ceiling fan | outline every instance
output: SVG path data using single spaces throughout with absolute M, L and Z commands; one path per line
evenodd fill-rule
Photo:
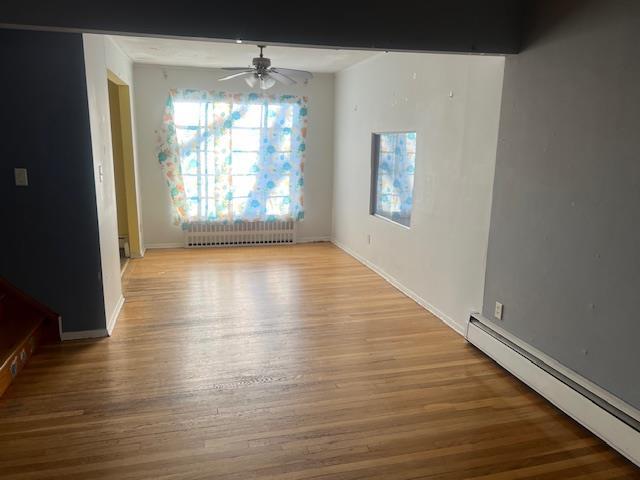
M 240 72 L 229 75 L 219 79 L 219 81 L 224 81 L 236 78 L 243 78 L 248 85 L 253 88 L 257 86 L 262 90 L 266 90 L 274 86 L 277 81 L 286 85 L 292 85 L 300 82 L 306 84 L 313 76 L 310 72 L 299 70 L 272 67 L 270 59 L 263 56 L 263 49 L 267 47 L 263 45 L 258 45 L 260 52 L 259 57 L 253 58 L 252 67 L 237 67 L 223 68 L 223 70 Z

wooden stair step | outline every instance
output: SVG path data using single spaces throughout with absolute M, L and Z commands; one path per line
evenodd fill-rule
M 49 309 L 17 289 L 4 279 L 0 279 L 0 396 L 6 390 L 13 380 L 25 366 L 39 344 L 43 342 L 59 338 L 57 331 L 59 316 Z

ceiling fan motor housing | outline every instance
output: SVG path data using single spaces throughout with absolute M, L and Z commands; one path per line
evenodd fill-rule
M 269 58 L 261 57 L 256 57 L 254 58 L 253 59 L 253 65 L 256 69 L 258 74 L 259 73 L 265 73 L 267 69 L 271 66 L 271 62 Z
M 258 45 L 260 52 L 259 56 L 253 58 L 252 67 L 229 67 L 223 68 L 224 70 L 239 71 L 241 72 L 228 75 L 218 80 L 223 81 L 242 77 L 249 86 L 253 88 L 257 86 L 264 90 L 271 88 L 277 81 L 286 85 L 292 85 L 301 82 L 307 83 L 309 79 L 313 76 L 310 72 L 290 69 L 276 69 L 271 66 L 271 59 L 264 57 L 263 51 L 265 47 L 264 45 Z

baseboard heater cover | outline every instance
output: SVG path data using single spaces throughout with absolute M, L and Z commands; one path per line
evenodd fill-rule
M 488 321 L 478 314 L 472 314 L 467 329 L 466 339 L 519 379 L 586 428 L 591 431 L 638 466 L 640 466 L 640 421 L 613 405 L 605 399 L 581 385 L 508 338 L 492 327 Z
M 291 244 L 296 243 L 296 222 L 291 221 L 266 221 L 226 224 L 220 224 L 208 222 L 192 222 L 184 226 L 183 230 L 184 248 L 191 248 L 214 247 L 247 246 L 283 244 Z

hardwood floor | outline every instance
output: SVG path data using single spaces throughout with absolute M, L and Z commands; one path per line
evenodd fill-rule
M 131 261 L 124 278 L 126 301 L 113 337 L 96 341 L 79 341 L 43 348 L 0 400 L 0 479 L 214 479 L 237 480 L 356 479 L 379 480 L 422 479 L 640 479 L 639 470 L 482 355 L 453 331 L 364 266 L 330 244 L 228 249 L 148 251 L 144 259 Z

